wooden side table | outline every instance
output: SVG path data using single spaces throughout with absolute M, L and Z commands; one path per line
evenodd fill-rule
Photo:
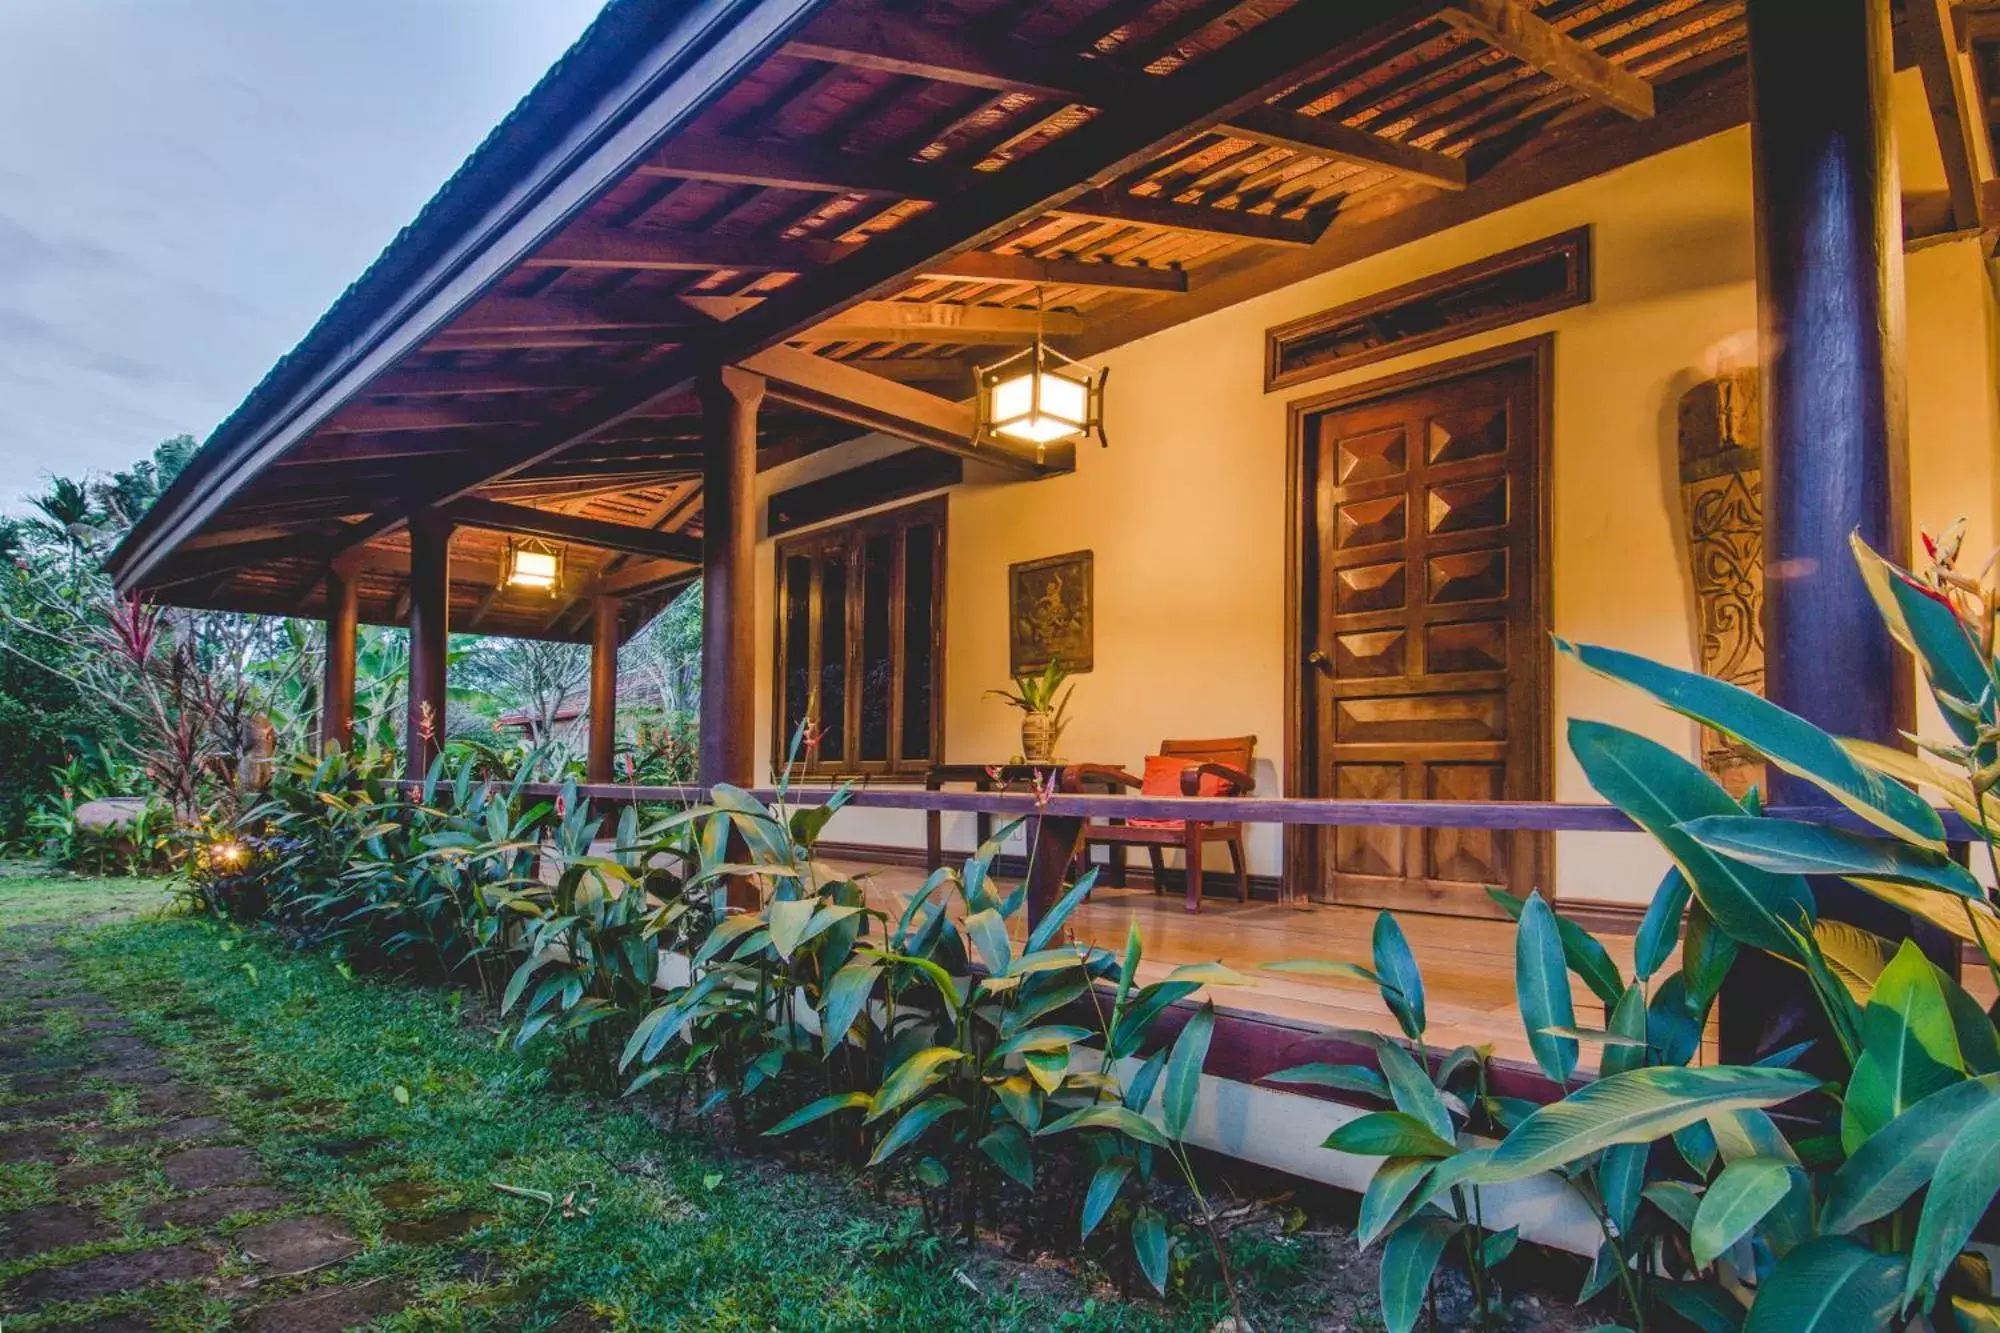
M 1050 774 L 1055 772 L 1057 790 L 1073 792 L 1096 786 L 1106 792 L 1116 791 L 1115 785 L 1077 776 L 1077 770 L 1096 766 L 1067 762 L 1036 764 L 1014 763 L 986 765 L 974 764 L 934 764 L 927 773 L 925 789 L 935 792 L 950 786 L 970 786 L 978 792 L 1007 791 L 1029 791 L 1048 782 Z M 927 868 L 934 871 L 943 865 L 942 816 L 938 810 L 926 811 Z M 975 815 L 978 843 L 983 846 L 993 835 L 993 815 L 982 812 Z

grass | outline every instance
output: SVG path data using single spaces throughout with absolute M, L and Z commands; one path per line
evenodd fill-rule
M 73 972 L 129 1015 L 141 1035 L 160 1045 L 185 1079 L 206 1088 L 279 1180 L 314 1210 L 339 1215 L 369 1246 L 349 1275 L 404 1283 L 416 1298 L 389 1328 L 547 1328 L 585 1313 L 616 1329 L 1209 1329 L 1224 1311 L 1219 1299 L 1168 1305 L 1105 1298 L 1068 1271 L 1017 1264 L 925 1234 L 908 1213 L 874 1203 L 854 1182 L 719 1151 L 700 1135 L 667 1133 L 634 1109 L 604 1105 L 552 1088 L 548 1071 L 496 1047 L 487 1019 L 456 995 L 352 976 L 324 957 L 287 953 L 275 937 L 194 919 L 153 917 L 71 931 L 62 941 Z M 136 881 L 0 880 L 0 926 L 95 916 L 160 902 L 160 887 Z M 421 1213 L 477 1212 L 473 1231 L 431 1244 L 390 1241 L 385 1186 L 401 1187 Z M 221 1303 L 189 1295 L 146 1307 L 161 1328 L 221 1328 Z M 1258 1319 L 1261 1328 L 1288 1325 L 1309 1314 L 1297 1308 Z M 21 1178 L 14 1205 L 45 1192 Z
M 165 885 L 155 879 L 58 877 L 38 868 L 26 868 L 16 864 L 0 863 L 0 933 L 9 929 L 126 914 L 160 908 L 166 901 Z

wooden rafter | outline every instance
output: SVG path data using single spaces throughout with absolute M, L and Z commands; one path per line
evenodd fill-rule
M 369 432 L 422 431 L 483 426 L 528 423 L 536 418 L 532 405 L 461 402 L 431 403 L 374 403 L 363 401 L 346 406 L 319 429 L 319 435 L 347 435 Z
M 1231 120 L 1221 132 L 1303 154 L 1383 168 L 1409 178 L 1447 189 L 1464 189 L 1467 183 L 1467 165 L 1459 158 L 1389 140 L 1347 125 L 1329 116 L 1308 116 L 1275 105 L 1251 109 Z
M 772 347 L 743 360 L 742 367 L 765 378 L 767 397 L 948 452 L 990 463 L 1023 476 L 1039 476 L 1074 468 L 1074 446 L 1051 446 L 1040 460 L 1032 449 L 1020 446 L 972 443 L 974 424 L 971 407 L 794 348 Z
M 1439 15 L 1450 25 L 1502 51 L 1593 100 L 1640 120 L 1655 115 L 1654 90 L 1648 82 L 1549 24 L 1516 0 L 1456 0 Z
M 1259 213 L 1176 202 L 1156 195 L 1139 195 L 1120 190 L 1104 190 L 1082 195 L 1062 205 L 1057 212 L 1076 217 L 1119 221 L 1235 240 L 1249 240 L 1268 245 L 1299 247 L 1311 245 L 1324 227 L 1306 220 L 1288 218 L 1272 213 Z
M 1048 55 L 1008 38 L 976 43 L 894 15 L 832 13 L 818 17 L 803 37 L 786 45 L 787 55 L 1001 92 L 1025 94 L 1063 103 L 1105 107 L 1144 97 L 1157 76 L 1137 75 L 1103 60 Z M 1272 122 L 1260 108 L 1249 108 L 1218 127 L 1222 134 L 1359 163 L 1462 189 L 1464 170 L 1444 165 L 1450 159 L 1342 125 L 1310 134 L 1301 142 L 1295 129 Z M 929 198 L 928 194 L 905 194 L 911 198 Z
M 366 387 L 368 396 L 420 397 L 477 394 L 549 393 L 599 387 L 612 377 L 611 369 L 567 364 L 512 364 L 466 368 L 433 368 L 393 370 L 379 377 Z
M 1950 0 L 1906 0 L 1905 31 L 1919 71 L 1942 158 L 1954 231 L 1977 230 L 1985 221 L 1981 188 L 1981 159 L 1975 137 L 1984 121 L 1970 93 L 1955 34 Z
M 1085 321 L 1073 312 L 1055 311 L 1045 312 L 1011 307 L 895 301 L 871 301 L 858 304 L 798 335 L 802 338 L 821 341 L 954 343 L 996 345 L 1028 345 L 1036 336 L 1065 337 L 1082 333 Z
M 656 228 L 619 229 L 588 222 L 574 223 L 522 262 L 522 268 L 602 268 L 626 270 L 686 271 L 805 272 L 844 257 L 854 246 L 822 241 L 790 241 Z
M 552 540 L 570 541 L 607 550 L 698 564 L 701 558 L 700 542 L 674 534 L 467 496 L 439 509 L 441 514 L 456 524 Z
M 1443 8 L 1439 0 L 1356 0 L 1340 6 L 1301 5 L 1274 16 L 1173 74 L 1147 78 L 1143 96 L 1113 107 L 1005 169 L 983 174 L 947 202 L 899 226 L 894 245 L 868 246 L 779 290 L 763 304 L 718 327 L 697 346 L 681 350 L 503 447 L 486 450 L 480 463 L 372 515 L 353 529 L 351 540 L 365 540 L 400 526 L 413 516 L 558 455 L 637 414 L 665 395 L 682 393 L 704 365 L 731 364 L 805 332 L 858 302 L 893 292 L 946 256 L 992 246 L 1026 224 L 1091 191 L 1095 181 L 1113 179 L 1159 153 L 1385 41 Z

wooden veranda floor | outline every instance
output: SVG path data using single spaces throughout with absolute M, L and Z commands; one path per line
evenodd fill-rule
M 1290 906 L 1260 901 L 1244 904 L 1210 898 L 1198 916 L 1186 913 L 1179 892 L 1156 895 L 1149 886 L 1129 889 L 1100 888 L 1072 919 L 1072 938 L 1115 950 L 1122 948 L 1129 924 L 1136 922 L 1144 945 L 1143 980 L 1156 980 L 1183 963 L 1221 961 L 1247 977 L 1248 985 L 1208 988 L 1219 1010 L 1274 1016 L 1325 1027 L 1397 1032 L 1375 989 L 1365 983 L 1265 973 L 1261 965 L 1285 959 L 1322 958 L 1368 964 L 1375 910 L 1327 905 Z M 1490 1045 L 1496 1058 L 1530 1065 L 1532 1060 L 1515 1003 L 1513 926 L 1510 922 L 1407 913 L 1398 917 L 1425 976 L 1430 1041 L 1433 1046 Z M 895 913 L 926 879 L 922 869 L 835 861 L 844 873 L 870 873 L 871 898 Z M 1602 1027 L 1603 1007 L 1582 983 L 1572 980 L 1579 1026 Z M 1599 931 L 1596 935 L 1628 978 L 1632 960 L 1631 936 Z M 1983 970 L 1967 967 L 1962 981 L 1983 1006 L 1994 1001 L 1994 989 Z M 1581 1072 L 1592 1072 L 1600 1049 L 1585 1043 L 1581 1051 Z

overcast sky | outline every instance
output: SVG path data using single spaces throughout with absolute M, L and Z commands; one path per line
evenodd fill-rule
M 204 438 L 402 226 L 590 21 L 601 0 L 0 0 L 0 509 L 14 510 L 51 475 L 124 467 L 176 432 Z

